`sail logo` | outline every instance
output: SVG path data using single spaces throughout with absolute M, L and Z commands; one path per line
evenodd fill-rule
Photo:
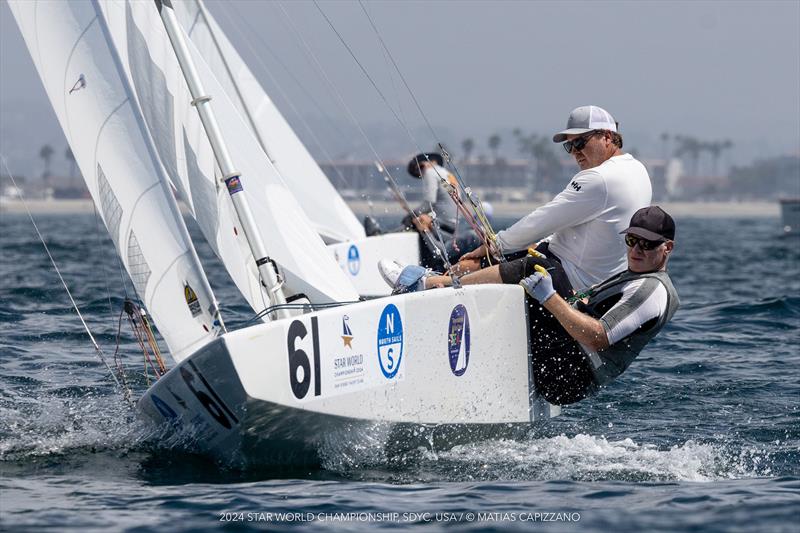
M 193 317 L 199 316 L 202 312 L 201 307 L 199 303 L 198 298 L 195 292 L 187 282 L 184 286 L 184 296 L 188 307 Z
M 379 319 L 377 337 L 377 344 L 379 364 L 383 375 L 388 379 L 392 379 L 397 375 L 402 361 L 403 349 L 403 326 L 400 312 L 394 304 L 389 304 L 383 310 Z
M 360 255 L 357 246 L 351 245 L 348 250 L 347 259 L 348 270 L 350 274 L 354 276 L 358 274 L 360 269 Z
M 460 376 L 465 373 L 469 362 L 470 348 L 470 327 L 468 313 L 464 305 L 458 304 L 451 312 L 448 329 L 448 351 L 450 367 L 455 376 Z
M 349 316 L 345 315 L 342 318 L 342 325 L 343 335 L 342 333 L 343 346 L 352 349 L 352 341 L 354 337 L 351 329 L 348 323 L 349 319 Z
M 84 74 L 80 74 L 78 79 L 69 91 L 68 95 L 74 93 L 72 92 L 78 91 L 85 88 L 86 86 L 86 80 Z

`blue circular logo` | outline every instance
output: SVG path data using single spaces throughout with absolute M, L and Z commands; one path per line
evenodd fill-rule
M 389 304 L 384 309 L 381 314 L 379 321 L 377 335 L 377 345 L 379 362 L 382 373 L 388 379 L 393 378 L 397 373 L 400 367 L 403 353 L 403 329 L 401 316 L 399 311 L 394 304 Z
M 348 269 L 351 275 L 356 276 L 360 269 L 360 258 L 358 249 L 356 245 L 351 245 L 348 251 Z
M 452 371 L 456 376 L 460 376 L 464 374 L 467 368 L 469 362 L 470 348 L 470 328 L 467 310 L 464 305 L 458 304 L 451 313 L 448 330 L 448 351 L 450 366 Z

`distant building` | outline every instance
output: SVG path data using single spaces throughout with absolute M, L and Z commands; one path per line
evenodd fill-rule
M 455 166 L 464 182 L 484 199 L 514 199 L 525 200 L 528 195 L 536 190 L 534 169 L 528 160 L 520 159 L 500 159 L 496 160 L 472 159 L 468 161 L 456 162 Z M 388 195 L 384 174 L 379 171 L 377 165 L 371 161 L 345 160 L 318 164 L 344 198 L 350 199 L 365 196 L 382 197 Z M 391 175 L 409 200 L 417 200 L 420 194 L 419 181 L 409 176 L 406 169 L 407 161 L 392 160 L 384 162 Z

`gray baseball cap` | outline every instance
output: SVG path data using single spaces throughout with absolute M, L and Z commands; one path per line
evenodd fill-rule
M 553 142 L 559 143 L 567 140 L 567 135 L 586 133 L 593 130 L 609 130 L 617 133 L 617 124 L 613 117 L 605 110 L 597 106 L 590 105 L 575 108 L 570 114 L 568 120 L 566 129 L 554 135 Z

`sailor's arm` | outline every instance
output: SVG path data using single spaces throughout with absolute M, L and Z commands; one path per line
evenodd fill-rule
M 605 329 L 600 321 L 572 307 L 562 298 L 555 293 L 554 296 L 545 301 L 543 306 L 553 314 L 568 334 L 581 344 L 595 351 L 603 350 L 609 346 L 609 342 Z
M 496 241 L 504 254 L 524 249 L 559 230 L 580 224 L 595 217 L 605 209 L 607 196 L 605 182 L 600 174 L 592 170 L 587 170 L 576 175 L 567 187 L 548 203 L 538 208 L 505 230 L 498 232 Z
M 569 335 L 581 344 L 594 351 L 605 349 L 609 346 L 609 340 L 606 332 L 601 322 L 588 315 L 581 312 L 572 307 L 561 297 L 557 294 L 553 287 L 552 278 L 537 266 L 537 272 L 520 282 L 527 293 L 552 313 Z

